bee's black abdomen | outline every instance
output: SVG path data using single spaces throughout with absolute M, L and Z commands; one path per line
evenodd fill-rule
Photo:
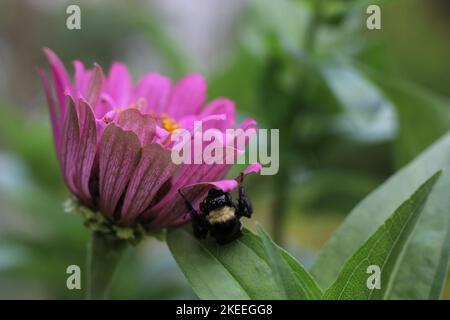
M 236 218 L 223 223 L 219 223 L 212 225 L 210 230 L 211 236 L 215 238 L 217 242 L 222 245 L 234 241 L 242 235 L 241 228 L 242 230 L 242 224 L 240 220 Z

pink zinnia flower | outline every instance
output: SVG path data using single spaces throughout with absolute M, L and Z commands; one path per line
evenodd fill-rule
M 174 227 L 185 222 L 189 217 L 183 200 L 177 191 L 182 188 L 185 195 L 197 206 L 211 187 L 220 188 L 227 192 L 237 186 L 236 180 L 222 180 L 231 165 L 184 164 L 177 166 L 171 160 L 170 134 L 179 127 L 192 130 L 194 120 L 205 120 L 208 126 L 224 131 L 235 126 L 235 107 L 233 102 L 225 98 L 216 99 L 204 106 L 207 83 L 202 76 L 195 74 L 187 75 L 174 86 L 168 78 L 156 73 L 145 74 L 135 86 L 127 69 L 123 64 L 114 63 L 106 77 L 98 64 L 88 71 L 79 60 L 74 62 L 75 76 L 72 82 L 62 62 L 50 49 L 44 49 L 51 68 L 52 82 L 47 79 L 45 72 L 39 71 L 44 85 L 49 107 L 56 152 L 66 184 L 81 205 L 95 211 L 99 211 L 110 223 L 127 226 L 138 223 L 151 230 Z M 254 119 L 247 119 L 240 127 L 244 129 L 255 125 Z M 258 171 L 260 165 L 251 165 L 245 173 Z

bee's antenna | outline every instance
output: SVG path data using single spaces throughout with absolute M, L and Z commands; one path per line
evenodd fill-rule
M 182 192 L 181 189 L 178 189 L 178 192 L 185 201 L 187 202 L 187 200 L 185 196 Z
M 181 191 L 181 189 L 179 189 L 177 190 L 180 195 L 184 200 L 186 204 L 188 207 L 189 209 L 189 203 L 184 195 Z M 185 218 L 188 214 L 189 213 L 185 213 L 185 215 L 183 217 Z
M 187 199 L 183 193 L 182 193 L 181 189 L 178 189 L 178 192 L 184 200 L 186 205 L 190 212 L 195 211 L 195 210 L 192 205 Z M 189 214 L 192 214 L 190 213 L 186 213 L 185 216 Z

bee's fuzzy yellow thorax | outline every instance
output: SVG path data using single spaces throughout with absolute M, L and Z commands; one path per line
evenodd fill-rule
M 207 219 L 211 224 L 222 223 L 226 222 L 234 218 L 235 216 L 235 209 L 232 207 L 225 206 L 225 207 L 218 208 L 212 211 L 208 214 Z

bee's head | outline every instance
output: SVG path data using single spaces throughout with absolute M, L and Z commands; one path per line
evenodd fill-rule
M 233 206 L 232 199 L 230 193 L 222 191 L 223 190 L 213 188 L 209 190 L 208 194 L 204 200 L 200 203 L 200 209 L 204 212 L 208 212 L 221 207 L 229 206 L 229 207 Z

